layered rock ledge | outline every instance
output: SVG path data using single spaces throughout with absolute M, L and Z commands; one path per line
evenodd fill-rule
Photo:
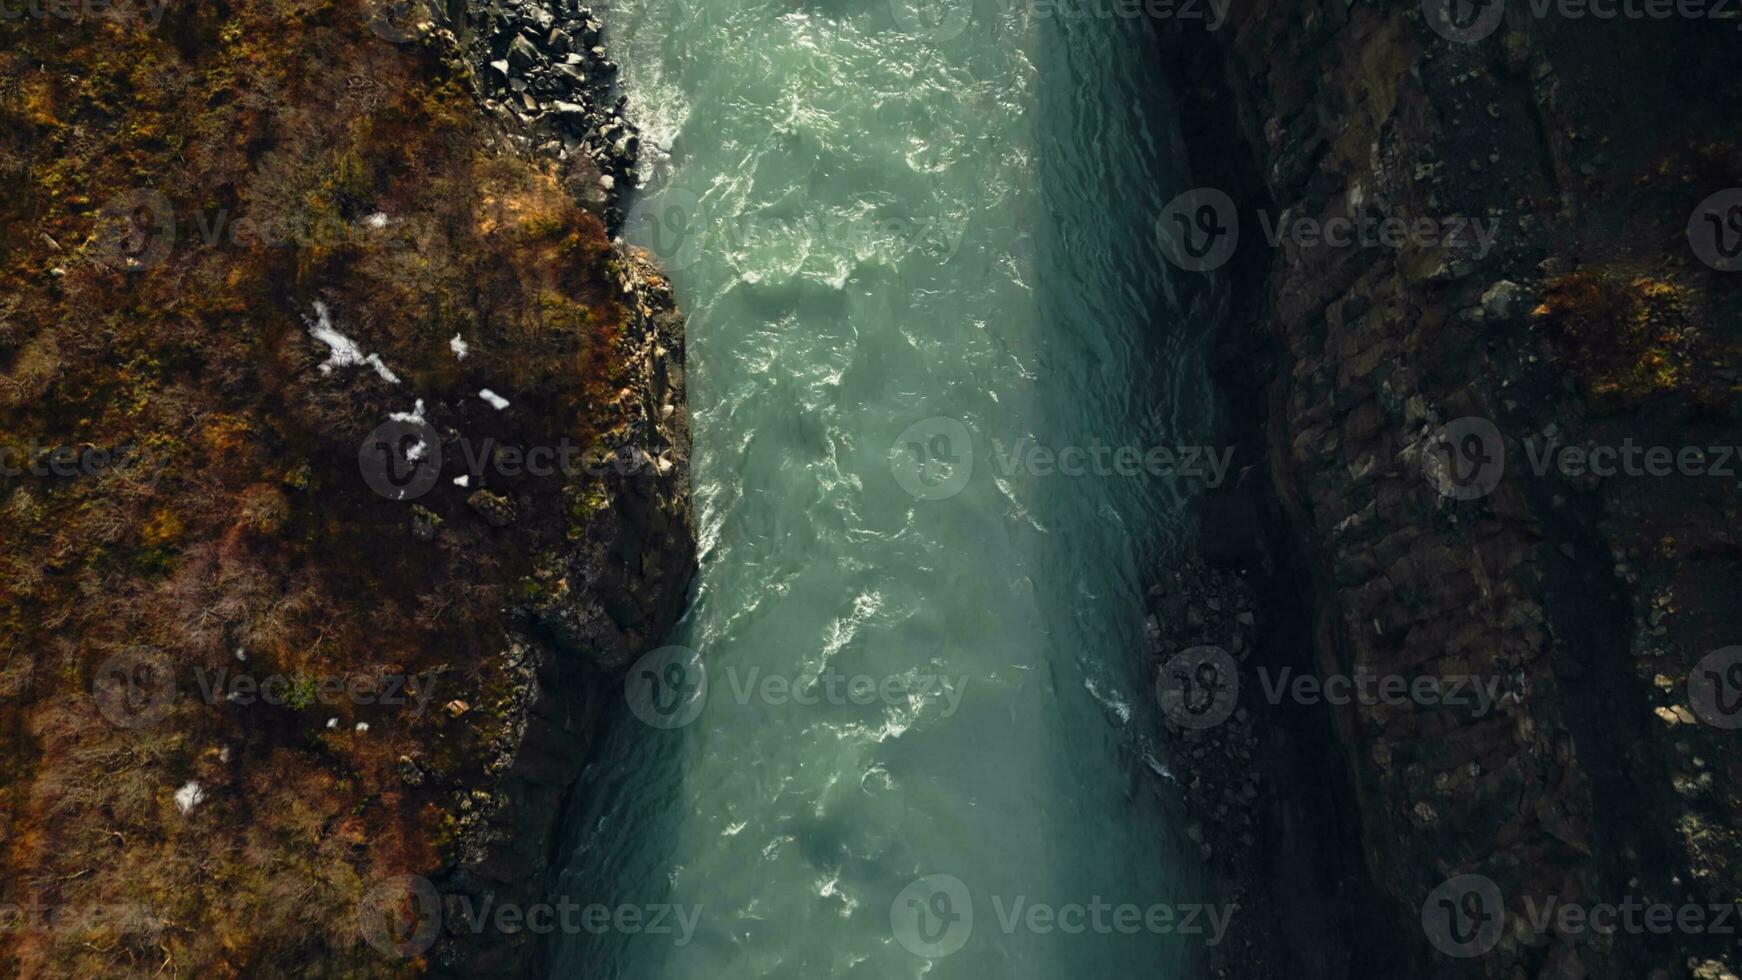
M 1741 185 L 1734 20 L 1704 16 L 1567 17 L 1554 7 L 1490 4 L 1467 44 L 1422 13 L 1434 5 L 1236 2 L 1220 32 L 1179 20 L 1163 25 L 1161 42 L 1196 184 L 1230 194 L 1243 236 L 1231 262 L 1183 287 L 1229 310 L 1218 368 L 1239 445 L 1262 445 L 1271 487 L 1210 502 L 1202 538 L 1225 567 L 1282 570 L 1257 588 L 1275 597 L 1258 615 L 1282 620 L 1241 667 L 1242 705 L 1294 734 L 1285 750 L 1323 765 L 1331 791 L 1278 771 L 1256 805 L 1261 853 L 1231 856 L 1238 888 L 1270 890 L 1272 900 L 1243 933 L 1259 952 L 1230 976 L 1723 978 L 1737 973 L 1734 935 L 1680 928 L 1603 931 L 1532 922 L 1550 901 L 1587 908 L 1628 902 L 1712 909 L 1734 902 L 1742 856 L 1736 788 L 1742 765 L 1734 733 L 1695 701 L 1711 655 L 1737 643 L 1738 497 L 1735 477 L 1645 472 L 1602 475 L 1552 462 L 1559 447 L 1721 447 L 1737 440 L 1738 281 L 1689 232 L 1708 196 Z M 1497 685 L 1492 711 L 1438 703 L 1254 704 L 1257 668 L 1292 665 L 1319 676 L 1476 677 Z M 1286 232 L 1273 248 L 1264 228 L 1390 218 L 1410 227 L 1484 229 L 1338 247 Z M 1456 925 L 1473 943 L 1447 952 L 1443 910 L 1429 901 L 1461 874 L 1494 884 Z M 1293 860 L 1278 849 L 1303 838 L 1330 850 L 1312 878 L 1261 873 Z M 1447 464 L 1493 457 L 1497 437 L 1505 463 L 1484 485 L 1448 480 Z M 1259 518 L 1228 547 L 1228 514 Z

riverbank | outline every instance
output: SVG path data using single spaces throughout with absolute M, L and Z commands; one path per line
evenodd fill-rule
M 1702 661 L 1734 643 L 1735 481 L 1691 474 L 1598 476 L 1530 465 L 1548 441 L 1581 447 L 1720 445 L 1736 433 L 1737 286 L 1692 243 L 1690 216 L 1707 196 L 1742 182 L 1733 130 L 1736 81 L 1711 69 L 1733 35 L 1712 19 L 1594 21 L 1496 11 L 1469 44 L 1435 30 L 1414 5 L 1392 10 L 1237 2 L 1219 33 L 1173 21 L 1161 32 L 1197 184 L 1218 187 L 1237 202 L 1240 248 L 1207 283 L 1249 282 L 1256 306 L 1228 318 L 1231 347 L 1275 351 L 1224 374 L 1238 425 L 1262 429 L 1269 486 L 1252 514 L 1275 514 L 1299 574 L 1278 584 L 1300 596 L 1301 622 L 1272 639 L 1271 664 L 1305 663 L 1316 677 L 1474 678 L 1494 684 L 1492 711 L 1415 697 L 1404 703 L 1281 699 L 1280 709 L 1330 736 L 1304 754 L 1330 763 L 1329 783 L 1282 777 L 1261 792 L 1260 825 L 1339 845 L 1331 863 L 1359 912 L 1313 937 L 1279 943 L 1262 976 L 1720 977 L 1736 972 L 1733 951 L 1720 936 L 1677 930 L 1616 935 L 1536 930 L 1529 912 L 1545 904 L 1724 904 L 1734 893 L 1739 862 L 1735 788 L 1742 755 L 1696 696 Z M 1335 219 L 1486 223 L 1489 241 L 1454 235 L 1342 248 L 1286 235 L 1272 248 L 1262 232 L 1282 218 L 1326 227 Z M 1437 447 L 1462 445 L 1470 418 L 1489 422 L 1485 456 L 1505 460 L 1470 488 L 1433 465 Z M 1440 923 L 1429 900 L 1459 875 L 1477 916 Z M 1313 923 L 1298 894 L 1249 929 L 1287 936 L 1290 923 Z M 1241 664 L 1242 706 L 1261 691 L 1258 666 Z M 1205 522 L 1208 547 L 1230 526 L 1225 512 Z
M 693 573 L 683 322 L 661 273 L 643 256 L 612 241 L 618 194 L 633 177 L 633 136 L 598 81 L 559 91 L 550 67 L 528 87 L 560 94 L 529 130 L 491 107 L 493 89 L 461 44 L 484 36 L 421 6 L 324 3 L 226 9 L 172 4 L 139 16 L 29 17 L 0 23 L 0 164 L 16 189 L 0 206 L 0 442 L 9 465 L 0 474 L 0 532 L 11 549 L 1 594 L 0 819 L 5 907 L 34 910 L 0 937 L 5 972 L 20 975 L 410 973 L 534 970 L 535 950 L 513 929 L 468 932 L 452 905 L 487 894 L 496 904 L 540 902 L 562 795 L 586 760 L 601 701 L 621 689 L 621 668 L 672 626 Z M 579 57 L 588 75 L 607 64 L 590 48 Z

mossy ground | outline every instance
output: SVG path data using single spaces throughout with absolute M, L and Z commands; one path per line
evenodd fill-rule
M 50 909 L 49 926 L 0 930 L 0 974 L 32 976 L 347 976 L 416 971 L 418 963 L 385 959 L 358 939 L 356 900 L 381 878 L 439 868 L 454 792 L 479 779 L 479 745 L 502 682 L 494 664 L 531 564 L 572 531 L 561 484 L 524 492 L 550 495 L 549 517 L 491 530 L 465 508 L 463 490 L 443 485 L 421 501 L 446 522 L 432 544 L 409 534 L 410 507 L 368 491 L 356 460 L 365 433 L 423 398 L 435 423 L 509 444 L 588 439 L 611 425 L 612 343 L 624 316 L 603 224 L 573 204 L 547 170 L 492 148 L 460 65 L 434 45 L 394 43 L 369 31 L 357 0 L 232 4 L 173 0 L 160 24 L 31 19 L 0 21 L 0 447 L 125 448 L 130 464 L 75 477 L 0 476 L 0 902 Z M 287 676 L 304 695 L 313 680 L 441 671 L 427 714 L 389 706 L 207 703 L 192 680 L 194 667 Z M 161 722 L 131 729 L 106 721 L 91 693 L 99 664 L 142 647 L 173 661 L 181 697 Z M 316 299 L 331 307 L 335 327 L 392 367 L 398 386 L 363 366 L 320 372 L 328 352 L 305 328 Z M 201 783 L 206 798 L 184 816 L 172 796 L 188 780 Z M 497 413 L 476 400 L 482 386 L 510 397 L 514 409 Z M 395 769 L 408 754 L 430 774 L 413 787 Z M 167 201 L 174 224 L 124 205 Z M 447 347 L 456 333 L 472 347 L 462 362 Z M 440 708 L 457 697 L 474 708 L 458 718 Z M 132 238 L 112 240 L 117 215 Z

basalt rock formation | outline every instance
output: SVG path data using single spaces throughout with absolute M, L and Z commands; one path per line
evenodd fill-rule
M 1454 5 L 1447 20 L 1430 5 L 1236 1 L 1219 32 L 1187 20 L 1164 24 L 1161 43 L 1195 184 L 1229 194 L 1240 242 L 1225 266 L 1179 274 L 1182 292 L 1226 315 L 1219 369 L 1236 442 L 1260 447 L 1270 483 L 1207 502 L 1205 543 L 1235 514 L 1257 531 L 1210 562 L 1280 571 L 1280 619 L 1239 667 L 1240 706 L 1293 731 L 1289 751 L 1322 763 L 1330 789 L 1276 772 L 1255 805 L 1261 850 L 1305 835 L 1329 850 L 1305 902 L 1280 890 L 1245 932 L 1264 953 L 1236 976 L 1720 978 L 1738 972 L 1734 929 L 1647 926 L 1642 912 L 1608 930 L 1545 909 L 1697 908 L 1700 922 L 1733 921 L 1742 865 L 1741 752 L 1730 724 L 1742 546 L 1735 468 L 1713 468 L 1738 440 L 1739 275 L 1727 257 L 1737 244 L 1736 201 L 1711 196 L 1742 185 L 1734 18 L 1640 6 L 1611 18 L 1570 16 L 1562 5 Z M 1496 703 L 1415 697 L 1268 704 L 1256 673 L 1292 665 L 1320 677 L 1470 678 L 1493 685 Z M 1315 891 L 1338 902 L 1335 914 L 1313 908 Z

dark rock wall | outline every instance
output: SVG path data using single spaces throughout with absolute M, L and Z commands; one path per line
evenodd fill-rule
M 667 281 L 648 252 L 619 243 L 620 286 L 635 313 L 612 354 L 631 378 L 614 403 L 630 420 L 607 439 L 608 460 L 591 495 L 564 501 L 583 529 L 566 553 L 535 571 L 536 593 L 526 605 L 528 633 L 511 637 L 504 656 L 517 678 L 503 722 L 492 738 L 492 785 L 475 788 L 460 805 L 456 861 L 432 882 L 445 904 L 462 898 L 477 910 L 510 904 L 525 909 L 548 904 L 564 801 L 590 758 L 602 719 L 622 689 L 621 670 L 668 634 L 685 607 L 697 561 L 689 476 L 690 443 L 684 359 L 684 322 Z M 480 105 L 525 152 L 556 161 L 567 191 L 603 213 L 613 230 L 623 221 L 620 203 L 635 187 L 639 136 L 615 90 L 616 65 L 605 54 L 601 24 L 590 9 L 572 0 L 543 3 L 489 1 L 453 4 L 438 19 L 470 56 Z M 543 976 L 547 937 L 530 931 L 466 930 L 451 910 L 429 959 L 437 975 Z
M 1419 5 L 1237 1 L 1219 32 L 1190 21 L 1163 22 L 1162 45 L 1196 185 L 1223 188 L 1240 207 L 1241 244 L 1232 263 L 1187 290 L 1220 291 L 1228 305 L 1226 349 L 1246 354 L 1220 366 L 1236 430 L 1262 417 L 1272 495 L 1254 505 L 1286 526 L 1300 578 L 1276 583 L 1306 595 L 1301 658 L 1323 675 L 1473 676 L 1496 683 L 1501 702 L 1485 714 L 1464 706 L 1358 704 L 1292 710 L 1333 734 L 1309 753 L 1337 769 L 1343 800 L 1312 808 L 1325 841 L 1352 830 L 1361 853 L 1348 855 L 1377 899 L 1377 921 L 1355 911 L 1309 942 L 1276 975 L 1715 978 L 1734 972 L 1736 935 L 1689 930 L 1538 928 L 1529 915 L 1549 903 L 1711 905 L 1734 901 L 1738 878 L 1737 733 L 1706 723 L 1687 686 L 1703 657 L 1738 641 L 1738 479 L 1732 475 L 1574 475 L 1532 465 L 1550 446 L 1715 446 L 1742 441 L 1734 404 L 1739 274 L 1702 262 L 1686 231 L 1697 204 L 1742 180 L 1736 20 L 1710 17 L 1573 18 L 1512 3 L 1486 39 L 1460 44 L 1433 30 Z M 1452 957 L 1432 944 L 1422 906 L 1449 877 L 1470 873 L 1492 880 L 1506 909 L 1486 954 Z M 1400 244 L 1341 247 L 1264 240 L 1268 222 L 1355 216 L 1433 219 L 1440 234 Z M 1485 496 L 1453 492 L 1438 461 L 1465 445 L 1454 419 L 1487 419 L 1504 447 L 1504 467 Z M 1273 843 L 1299 782 L 1276 784 L 1264 835 Z M 1306 913 L 1282 910 L 1260 930 L 1284 932 Z M 1467 231 L 1478 220 L 1494 235 L 1487 247 Z M 1295 652 L 1267 650 L 1270 663 L 1290 662 Z

